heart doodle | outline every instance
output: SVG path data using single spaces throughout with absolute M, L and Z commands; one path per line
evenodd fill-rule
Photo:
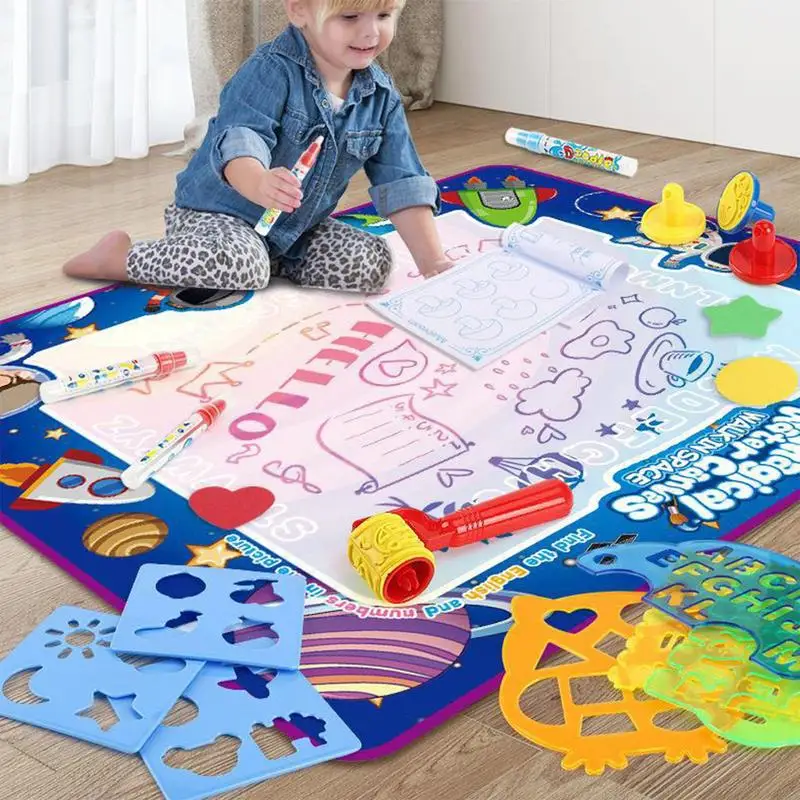
M 418 367 L 418 362 L 411 360 L 392 360 L 380 362 L 378 366 L 379 371 L 386 376 L 393 379 L 399 378 L 406 370 Z
M 213 486 L 199 489 L 190 496 L 189 505 L 196 515 L 209 524 L 224 530 L 234 530 L 262 516 L 273 504 L 275 500 L 274 494 L 266 488 L 257 486 L 246 487 L 233 491 L 223 487 Z
M 437 472 L 437 477 L 441 484 L 446 488 L 452 488 L 455 478 L 462 477 L 468 477 L 474 474 L 474 471 L 469 469 L 442 469 Z
M 531 435 L 535 433 L 536 433 L 536 429 L 530 426 L 526 426 L 522 429 L 521 434 L 524 436 Z
M 537 437 L 537 441 L 541 444 L 546 444 L 552 441 L 564 441 L 568 437 L 563 432 L 557 429 L 548 423 L 546 423 L 540 431 Z
M 359 373 L 361 380 L 370 385 L 384 387 L 397 386 L 411 382 L 420 376 L 428 366 L 428 356 L 422 351 L 418 349 L 410 339 L 406 339 L 390 350 L 378 354 L 363 366 Z
M 226 459 L 226 463 L 233 464 L 237 464 L 246 459 L 258 456 L 261 452 L 261 446 L 254 443 L 245 443 L 237 453 L 229 455 Z

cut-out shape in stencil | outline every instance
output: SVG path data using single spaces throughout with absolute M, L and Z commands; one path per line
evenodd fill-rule
M 141 637 L 149 639 L 157 639 L 171 636 L 175 632 L 186 634 L 192 632 L 197 627 L 197 623 L 201 616 L 200 612 L 190 611 L 181 611 L 177 617 L 167 620 L 162 627 L 146 628 L 137 629 L 136 634 Z
M 619 548 L 601 548 L 582 555 L 576 563 L 591 573 L 624 573 L 644 578 L 651 588 L 645 601 L 691 627 L 713 624 L 731 624 L 749 633 L 758 643 L 751 660 L 777 675 L 788 678 L 800 678 L 800 563 L 777 553 L 743 544 L 713 540 L 698 540 L 681 543 L 638 543 Z
M 40 671 L 40 667 L 25 669 L 10 676 L 4 681 L 1 692 L 7 699 L 16 704 L 33 705 L 39 705 L 48 702 L 45 698 L 40 697 L 33 692 L 30 688 L 30 680 Z
M 185 599 L 197 596 L 205 590 L 205 583 L 197 576 L 185 573 L 180 573 L 167 576 L 156 583 L 156 590 L 167 597 L 174 599 Z
M 265 668 L 297 669 L 299 665 L 305 591 L 305 580 L 299 575 L 280 575 L 253 571 L 147 564 L 139 570 L 112 642 L 112 648 L 123 652 L 154 656 L 187 658 Z M 168 598 L 155 589 L 164 579 L 183 574 L 200 578 L 205 584 L 205 590 L 189 600 Z
M 54 611 L 0 663 L 0 684 L 4 688 L 0 700 L 0 716 L 48 729 L 126 753 L 137 752 L 160 723 L 204 664 L 197 661 L 181 661 L 178 669 L 173 661 L 169 669 L 141 668 L 122 659 L 105 645 L 118 624 L 119 617 L 67 606 Z M 28 689 L 21 698 L 14 686 L 27 678 Z
M 162 722 L 162 726 L 175 727 L 187 724 L 198 717 L 199 711 L 196 704 L 181 696 L 172 708 Z
M 78 713 L 78 716 L 93 720 L 103 732 L 107 731 L 119 722 L 119 717 L 109 701 L 110 699 L 100 692 L 95 691 L 92 706 Z M 117 707 L 125 706 L 128 713 L 140 718 L 136 712 L 133 703 L 134 697 L 115 698 Z
M 184 694 L 184 698 L 198 706 L 199 714 L 194 720 L 178 727 L 161 727 L 142 749 L 142 757 L 167 800 L 198 800 L 353 753 L 361 747 L 358 739 L 300 672 L 278 671 L 270 681 L 268 697 L 260 698 L 240 689 L 242 672 L 224 664 L 208 664 Z M 228 744 L 228 755 L 223 766 L 229 769 L 222 775 L 197 774 L 198 768 L 194 758 L 216 742 Z M 263 742 L 264 728 L 271 729 L 290 741 L 293 751 L 277 758 Z
M 254 603 L 263 606 L 273 604 L 277 604 L 283 602 L 283 598 L 275 592 L 275 580 L 262 579 L 254 581 L 241 581 L 236 583 L 236 587 L 244 587 L 235 591 L 231 594 L 231 598 L 234 602 L 242 604 L 250 604 Z
M 624 684 L 628 689 L 643 688 L 647 694 L 692 712 L 709 728 L 726 739 L 746 746 L 768 748 L 800 745 L 800 680 L 780 678 L 749 660 L 756 643 L 750 635 L 736 627 L 711 625 L 691 629 L 669 616 L 650 608 L 609 676 L 616 685 Z
M 262 648 L 275 646 L 279 638 L 271 623 L 263 623 L 250 620 L 245 617 L 240 617 L 236 623 L 226 628 L 222 635 L 227 643 L 241 647 Z M 233 656 L 231 660 L 235 661 L 237 657 Z
M 246 692 L 252 697 L 259 699 L 266 699 L 269 695 L 269 684 L 276 676 L 277 672 L 268 670 L 257 672 L 248 667 L 233 666 L 234 679 L 226 680 L 219 683 L 222 688 Z
M 258 746 L 265 758 L 272 760 L 276 760 L 293 754 L 297 751 L 292 743 L 292 738 L 276 725 L 268 727 L 259 723 L 255 725 L 251 731 L 251 736 Z
M 629 756 L 662 753 L 671 764 L 688 758 L 695 763 L 705 763 L 710 753 L 725 753 L 726 743 L 702 726 L 686 731 L 665 730 L 654 723 L 655 717 L 673 706 L 653 698 L 638 699 L 632 692 L 622 691 L 623 699 L 578 704 L 573 696 L 572 683 L 575 679 L 606 677 L 616 660 L 597 647 L 612 633 L 628 639 L 635 630 L 622 616 L 625 609 L 641 600 L 641 594 L 634 592 L 605 592 L 553 599 L 527 595 L 512 599 L 513 623 L 503 643 L 503 663 L 506 671 L 499 692 L 500 706 L 505 719 L 518 733 L 538 745 L 564 753 L 562 768 L 570 770 L 583 766 L 589 775 L 602 774 L 607 766 L 621 770 L 627 766 Z M 549 679 L 557 680 L 565 723 L 547 724 L 529 717 L 522 709 L 523 697 L 530 688 Z M 548 618 L 556 612 L 570 614 L 589 609 L 597 616 L 588 625 L 574 632 L 561 631 L 547 623 Z M 611 715 L 622 717 L 634 727 L 633 731 L 599 732 L 589 724 L 590 736 L 583 733 L 586 720 Z M 582 659 L 565 663 L 542 662 L 542 657 L 553 645 Z

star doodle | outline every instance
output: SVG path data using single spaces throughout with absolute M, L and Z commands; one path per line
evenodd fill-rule
M 426 396 L 422 399 L 426 400 L 436 396 L 445 397 L 452 397 L 451 391 L 458 385 L 457 383 L 449 384 L 444 383 L 434 378 L 433 386 L 427 387 L 420 387 L 426 392 Z
M 67 334 L 64 338 L 64 341 L 72 341 L 97 333 L 98 329 L 95 323 L 82 327 L 66 326 Z
M 618 206 L 614 206 L 605 210 L 598 210 L 598 213 L 604 222 L 616 220 L 632 221 L 638 212 L 634 210 L 623 209 Z
M 703 313 L 709 321 L 709 332 L 711 336 L 739 336 L 755 339 L 763 338 L 766 334 L 770 324 L 782 316 L 782 311 L 762 305 L 750 296 L 743 296 L 731 302 L 703 309 Z
M 622 407 L 625 410 L 636 410 L 641 408 L 640 401 L 636 400 L 627 399 L 625 403 Z
M 242 556 L 240 551 L 229 548 L 225 539 L 221 539 L 209 546 L 193 545 L 187 545 L 187 548 L 191 551 L 193 555 L 192 559 L 187 562 L 187 566 L 204 566 L 220 568 L 226 568 L 228 560 L 229 561 Z
M 614 425 L 608 425 L 601 423 L 600 427 L 596 431 L 602 437 L 611 436 L 615 436 L 619 434 L 615 429 Z
M 47 430 L 45 433 L 45 439 L 52 439 L 58 441 L 64 436 L 66 436 L 68 432 L 59 426 L 58 428 Z
M 436 374 L 442 375 L 454 373 L 456 370 L 456 365 L 452 363 L 443 363 L 438 366 L 436 370 Z

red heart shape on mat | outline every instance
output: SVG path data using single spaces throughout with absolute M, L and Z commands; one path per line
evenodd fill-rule
M 189 498 L 189 507 L 204 521 L 223 530 L 232 530 L 242 526 L 261 516 L 273 505 L 275 498 L 272 492 L 265 488 L 256 486 L 246 487 L 233 491 L 223 487 L 211 487 L 196 490 Z

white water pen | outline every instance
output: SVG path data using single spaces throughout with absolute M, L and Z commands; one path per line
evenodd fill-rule
M 545 155 L 612 173 L 633 177 L 638 170 L 638 160 L 571 141 L 549 136 L 541 132 L 509 128 L 505 136 L 506 142 L 538 154 Z

